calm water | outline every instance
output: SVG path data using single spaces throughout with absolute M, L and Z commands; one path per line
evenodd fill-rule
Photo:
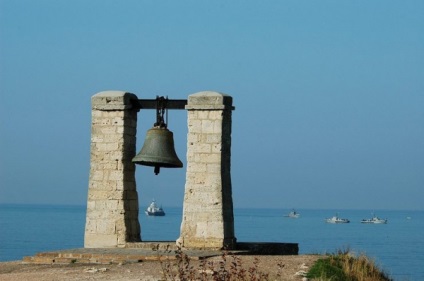
M 357 253 L 364 253 L 375 259 L 377 263 L 396 280 L 409 280 L 413 281 L 424 280 L 424 211 L 380 211 L 376 214 L 382 218 L 388 218 L 388 224 L 383 225 L 361 224 L 360 220 L 371 216 L 371 212 L 367 210 L 297 210 L 302 216 L 298 219 L 291 219 L 282 217 L 290 210 L 266 209 L 235 209 L 235 230 L 238 241 L 253 242 L 292 242 L 299 243 L 300 254 L 333 252 L 340 249 L 350 249 Z M 38 252 L 53 250 L 77 248 L 83 247 L 83 242 L 85 218 L 85 206 L 79 206 L 4 205 L 0 205 L 0 261 L 19 260 L 24 256 L 33 255 Z M 178 239 L 181 220 L 181 208 L 169 208 L 163 207 L 167 213 L 165 217 L 148 217 L 143 214 L 139 215 L 142 229 L 142 239 L 146 241 L 166 241 Z M 351 219 L 351 224 L 325 224 L 324 219 L 332 216 L 337 212 L 340 217 Z

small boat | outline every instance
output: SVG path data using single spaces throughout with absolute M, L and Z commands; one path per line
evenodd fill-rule
M 336 215 L 330 218 L 327 218 L 325 221 L 328 223 L 338 224 L 339 223 L 349 223 L 351 222 L 347 219 L 341 218 L 339 218 L 337 214 Z
M 361 222 L 362 223 L 381 224 L 385 224 L 387 223 L 387 219 L 382 219 L 378 217 L 373 214 L 373 217 L 368 219 L 362 219 Z
M 145 214 L 149 216 L 165 216 L 165 213 L 162 207 L 157 207 L 155 200 L 154 199 L 146 210 L 145 209 Z
M 299 212 L 298 214 L 294 209 L 291 211 L 286 215 L 284 215 L 284 217 L 293 218 L 299 218 L 300 216 Z

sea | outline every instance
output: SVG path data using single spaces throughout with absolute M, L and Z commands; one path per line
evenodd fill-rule
M 372 217 L 372 210 L 326 210 L 300 209 L 296 210 L 301 216 L 297 219 L 284 217 L 291 209 L 265 209 L 235 208 L 234 213 L 236 239 L 240 242 L 282 242 L 299 244 L 299 254 L 322 254 L 348 250 L 356 254 L 365 254 L 374 260 L 376 264 L 395 280 L 424 281 L 424 211 L 380 210 L 376 212 L 377 217 L 389 219 L 387 224 L 360 224 L 361 219 Z M 16 205 L 0 204 L 0 261 L 20 260 L 25 256 L 31 256 L 37 253 L 56 250 L 79 248 L 83 247 L 86 206 L 36 205 Z M 142 241 L 175 241 L 179 235 L 183 208 L 163 206 L 166 213 L 165 217 L 147 217 L 141 209 L 140 218 Z M 350 224 L 327 224 L 324 219 L 333 216 L 337 213 L 339 217 L 350 219 Z

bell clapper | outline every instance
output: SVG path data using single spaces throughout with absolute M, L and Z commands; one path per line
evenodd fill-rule
M 156 165 L 154 168 L 154 171 L 155 175 L 158 175 L 160 171 L 160 166 Z

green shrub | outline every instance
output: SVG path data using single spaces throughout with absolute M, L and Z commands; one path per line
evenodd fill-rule
M 311 268 L 308 273 L 306 277 L 309 278 L 319 278 L 324 280 L 339 281 L 346 281 L 350 280 L 346 275 L 343 270 L 340 266 L 336 265 L 331 262 L 330 258 L 325 258 L 323 259 L 319 259 Z

